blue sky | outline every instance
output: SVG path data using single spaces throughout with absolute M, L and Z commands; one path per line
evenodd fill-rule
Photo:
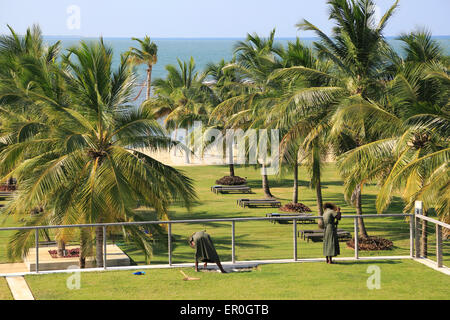
M 101 35 L 105 37 L 140 37 L 147 34 L 154 38 L 163 37 L 189 38 L 214 37 L 243 37 L 248 33 L 257 32 L 264 35 L 276 26 L 278 37 L 312 36 L 314 34 L 296 31 L 295 24 L 305 17 L 326 32 L 330 32 L 332 25 L 328 18 L 326 0 L 149 0 L 0 0 L 0 33 L 7 33 L 6 24 L 10 24 L 18 33 L 23 33 L 30 24 L 39 23 L 45 35 L 76 35 L 97 37 Z M 388 36 L 395 36 L 402 32 L 406 32 L 418 27 L 426 27 L 435 35 L 450 35 L 450 0 L 401 0 L 399 9 L 384 33 Z M 384 12 L 395 0 L 375 0 L 380 12 Z

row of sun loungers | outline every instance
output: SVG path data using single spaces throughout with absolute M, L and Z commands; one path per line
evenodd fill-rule
M 13 192 L 11 191 L 0 191 L 0 200 L 8 201 L 12 199 L 13 195 Z M 4 204 L 0 204 L 0 208 L 4 207 Z

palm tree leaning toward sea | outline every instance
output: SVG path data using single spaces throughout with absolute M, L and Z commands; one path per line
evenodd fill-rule
M 157 63 L 157 45 L 151 40 L 149 36 L 145 36 L 143 40 L 134 37 L 131 39 L 138 42 L 140 46 L 139 48 L 131 47 L 129 51 L 131 63 L 135 65 L 139 65 L 144 64 L 147 66 L 146 75 L 146 99 L 149 99 L 151 94 L 151 81 L 152 71 L 153 65 Z M 141 92 L 139 92 L 139 96 Z
M 205 124 L 208 121 L 211 107 L 210 101 L 211 91 L 203 82 L 205 75 L 196 70 L 195 60 L 191 57 L 189 61 L 182 61 L 177 58 L 177 65 L 168 65 L 164 68 L 167 70 L 167 75 L 164 79 L 160 78 L 154 80 L 155 95 L 149 99 L 143 102 L 142 107 L 150 113 L 157 119 L 164 120 L 164 125 L 167 130 L 174 130 L 175 136 L 177 136 L 178 128 L 187 128 L 193 125 L 195 121 L 200 121 Z M 191 137 L 187 137 L 183 148 L 185 152 L 186 162 L 189 163 L 192 150 L 190 150 L 188 140 Z
M 358 174 L 362 179 L 378 181 L 380 189 L 376 202 L 377 211 L 382 212 L 389 206 L 394 191 L 400 191 L 405 205 L 405 212 L 411 211 L 416 200 L 424 200 L 425 210 L 433 208 L 443 221 L 449 221 L 450 197 L 450 179 L 448 167 L 450 156 L 448 133 L 450 129 L 450 119 L 449 106 L 450 88 L 448 80 L 448 67 L 443 58 L 442 51 L 437 42 L 431 39 L 431 34 L 425 30 L 402 35 L 399 39 L 404 45 L 406 55 L 404 59 L 394 52 L 391 53 L 392 80 L 387 85 L 387 102 L 385 110 L 386 116 L 377 118 L 376 125 L 385 128 L 389 128 L 387 134 L 374 141 L 344 153 L 339 159 L 339 166 L 343 172 L 355 173 L 354 167 L 358 167 Z
M 16 55 L 19 68 L 0 80 L 0 98 L 9 100 L 0 111 L 1 121 L 9 125 L 2 128 L 2 137 L 7 143 L 0 152 L 0 173 L 4 180 L 11 176 L 17 177 L 19 187 L 18 196 L 5 207 L 4 213 L 13 215 L 27 213 L 36 206 L 43 206 L 44 211 L 28 221 L 26 225 L 38 225 L 44 222 L 60 224 L 136 221 L 143 219 L 135 209 L 138 202 L 155 210 L 159 219 L 168 219 L 168 206 L 173 201 L 179 201 L 188 208 L 196 197 L 191 180 L 179 171 L 163 164 L 137 150 L 141 148 L 153 149 L 168 148 L 176 144 L 164 135 L 164 132 L 154 117 L 143 108 L 136 109 L 128 104 L 132 99 L 132 89 L 136 78 L 129 64 L 129 56 L 123 55 L 117 69 L 112 70 L 112 50 L 101 41 L 89 44 L 82 42 L 78 46 L 68 49 L 68 54 L 61 56 L 61 63 L 30 55 Z M 11 239 L 9 253 L 11 257 L 21 257 L 33 243 L 33 233 L 25 230 L 16 233 Z M 125 238 L 132 239 L 148 257 L 151 253 L 151 240 L 140 228 L 122 228 Z M 103 266 L 103 228 L 95 228 L 97 267 Z M 85 248 L 90 236 L 83 232 L 81 236 L 81 249 Z M 61 240 L 72 239 L 73 233 L 63 232 L 58 235 Z
M 238 42 L 235 46 L 235 62 L 225 67 L 224 70 L 233 69 L 241 75 L 240 81 L 234 84 L 240 87 L 237 95 L 233 95 L 216 106 L 211 115 L 214 118 L 227 124 L 228 127 L 236 128 L 240 128 L 244 130 L 251 129 L 265 129 L 264 122 L 265 114 L 272 108 L 273 102 L 281 92 L 274 85 L 274 81 L 271 82 L 269 78 L 271 73 L 282 66 L 281 57 L 282 47 L 274 42 L 275 30 L 273 30 L 267 38 L 262 38 L 256 34 L 248 34 L 246 40 Z M 273 198 L 270 189 L 267 171 L 267 164 L 265 159 L 261 159 L 262 181 L 262 187 L 266 198 Z
M 337 141 L 347 141 L 338 145 L 353 148 L 377 140 L 381 132 L 374 130 L 370 130 L 370 117 L 366 116 L 375 110 L 384 115 L 382 109 L 374 102 L 381 99 L 381 85 L 386 79 L 383 69 L 385 53 L 388 46 L 383 36 L 383 29 L 396 8 L 398 1 L 384 14 L 379 22 L 375 21 L 375 7 L 372 0 L 329 0 L 328 4 L 330 9 L 330 20 L 335 22 L 332 37 L 328 37 L 325 33 L 305 19 L 297 25 L 299 29 L 312 31 L 316 33 L 320 40 L 313 43 L 320 58 L 330 60 L 334 66 L 325 72 L 303 67 L 290 67 L 283 71 L 284 74 L 326 84 L 315 88 L 309 88 L 303 93 L 304 99 L 308 101 L 308 108 L 331 105 L 325 101 L 331 102 L 336 111 L 331 113 L 333 117 L 329 123 L 332 124 L 331 133 Z M 350 175 L 345 177 L 347 191 L 349 191 L 358 215 L 362 215 L 362 205 L 361 194 L 364 180 L 351 179 Z M 362 217 L 359 221 L 359 228 L 361 236 L 368 237 Z M 337 98 L 333 102 L 333 95 Z M 338 154 L 344 150 L 338 150 Z

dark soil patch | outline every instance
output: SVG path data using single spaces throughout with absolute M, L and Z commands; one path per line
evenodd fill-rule
M 279 210 L 285 212 L 292 212 L 299 213 L 312 212 L 312 210 L 308 207 L 305 205 L 301 203 L 288 203 L 281 207 Z
M 70 258 L 79 257 L 80 253 L 80 249 L 78 248 L 73 248 L 75 249 L 65 250 L 65 255 L 61 257 L 58 257 L 58 253 L 57 250 L 50 250 L 48 251 L 52 258 Z
M 244 178 L 237 176 L 224 176 L 216 181 L 216 184 L 223 185 L 243 185 L 247 183 L 247 180 Z
M 382 238 L 378 237 L 368 237 L 366 238 L 358 237 L 358 250 L 371 251 L 390 250 L 393 246 L 393 242 L 387 239 Z M 355 248 L 354 242 L 354 238 L 350 239 L 352 240 L 347 241 L 347 246 L 353 249 Z

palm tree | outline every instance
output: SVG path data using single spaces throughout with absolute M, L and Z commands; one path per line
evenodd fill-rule
M 420 31 L 402 35 L 399 39 L 405 44 L 404 49 L 406 53 L 405 58 L 391 52 L 392 74 L 393 79 L 387 85 L 387 101 L 384 112 L 390 116 L 378 117 L 376 126 L 385 127 L 386 133 L 380 139 L 345 153 L 340 160 L 340 167 L 353 175 L 357 173 L 359 179 L 376 180 L 381 186 L 376 203 L 378 212 L 384 211 L 388 206 L 395 191 L 401 191 L 406 212 L 411 211 L 416 200 L 423 200 L 427 209 L 434 208 L 442 220 L 449 221 L 448 211 L 450 199 L 447 195 L 450 191 L 448 163 L 450 155 L 448 132 L 450 128 L 450 120 L 448 111 L 449 87 L 445 79 L 449 72 L 445 66 L 439 46 L 431 37 L 430 32 Z M 422 221 L 421 255 L 427 257 L 427 223 Z M 428 210 L 424 210 L 425 216 Z
M 282 141 L 282 153 L 286 154 L 288 160 L 294 167 L 294 184 L 293 199 L 295 204 L 298 198 L 298 164 L 304 162 L 307 166 L 311 175 L 310 186 L 315 189 L 319 216 L 323 214 L 323 204 L 320 178 L 322 162 L 328 151 L 326 138 L 329 125 L 330 116 L 334 109 L 330 105 L 341 93 L 343 89 L 331 87 L 333 80 L 322 75 L 329 72 L 331 64 L 327 61 L 322 61 L 316 57 L 313 50 L 303 45 L 297 37 L 296 43 L 290 42 L 283 56 L 283 68 L 274 71 L 271 77 L 282 81 L 284 94 L 272 111 L 271 117 L 276 122 L 277 126 L 286 129 Z M 313 76 L 315 74 L 321 76 Z
M 143 220 L 135 210 L 137 202 L 155 209 L 159 218 L 167 218 L 168 207 L 172 201 L 181 201 L 188 208 L 196 196 L 191 180 L 179 171 L 163 164 L 140 152 L 138 148 L 158 149 L 171 147 L 176 144 L 167 138 L 154 117 L 143 107 L 137 109 L 129 104 L 135 77 L 129 65 L 129 56 L 123 56 L 116 70 L 112 70 L 112 50 L 101 41 L 90 44 L 81 41 L 79 46 L 68 49 L 68 53 L 62 57 L 61 66 L 42 64 L 40 60 L 27 57 L 27 64 L 22 64 L 22 72 L 2 80 L 0 84 L 0 96 L 14 99 L 15 103 L 5 107 L 1 115 L 6 117 L 20 105 L 29 108 L 25 115 L 34 116 L 40 115 L 39 122 L 33 129 L 29 127 L 25 135 L 20 122 L 8 117 L 11 132 L 7 136 L 16 135 L 22 139 L 13 141 L 0 151 L 0 174 L 5 179 L 16 175 L 19 185 L 18 196 L 3 210 L 7 214 L 18 214 L 26 212 L 38 205 L 44 205 L 45 211 L 32 219 L 27 224 L 33 225 L 48 221 L 58 224 L 114 222 Z M 19 231 L 11 240 L 9 252 L 11 256 L 22 256 L 32 244 L 32 234 L 28 231 Z M 123 228 L 126 237 L 134 240 L 144 251 L 147 256 L 152 252 L 148 237 L 138 228 Z M 95 228 L 97 267 L 103 266 L 103 228 Z M 85 235 L 81 239 L 89 241 Z
M 298 67 L 285 71 L 310 80 L 320 80 L 324 83 L 329 82 L 333 87 L 310 88 L 306 93 L 314 99 L 309 103 L 319 105 L 329 100 L 331 93 L 340 93 L 343 97 L 335 105 L 337 109 L 333 118 L 332 134 L 336 136 L 345 136 L 346 140 L 352 139 L 356 147 L 375 140 L 379 137 L 379 132 L 368 130 L 368 113 L 378 111 L 383 116 L 382 110 L 374 101 L 381 99 L 380 94 L 382 86 L 386 78 L 383 68 L 385 61 L 385 55 L 387 46 L 382 33 L 388 20 L 396 9 L 398 1 L 384 14 L 379 22 L 375 21 L 375 6 L 372 0 L 331 0 L 327 2 L 330 8 L 330 20 L 334 21 L 333 36 L 329 37 L 306 19 L 297 25 L 299 29 L 314 31 L 321 40 L 313 44 L 320 58 L 327 59 L 333 62 L 334 67 L 327 72 L 322 72 L 310 68 Z M 361 194 L 364 181 L 360 180 L 355 183 L 346 185 L 355 200 L 354 204 L 358 215 L 362 215 L 362 207 Z M 359 222 L 361 237 L 367 237 L 367 232 L 361 217 Z M 350 177 L 346 176 L 346 181 Z
M 282 60 L 283 48 L 274 42 L 275 30 L 270 33 L 269 38 L 262 38 L 256 34 L 248 34 L 246 40 L 238 42 L 235 46 L 235 56 L 236 62 L 229 65 L 223 69 L 228 70 L 233 69 L 241 75 L 239 85 L 240 87 L 239 94 L 229 98 L 217 105 L 212 112 L 211 116 L 221 121 L 227 122 L 227 125 L 237 128 L 247 129 L 252 128 L 262 129 L 267 128 L 264 124 L 264 115 L 272 108 L 280 93 L 277 89 L 276 85 L 276 81 L 270 81 L 270 76 L 272 72 L 282 66 Z M 267 198 L 273 198 L 270 189 L 269 181 L 267 173 L 267 164 L 265 160 L 261 160 L 262 172 L 262 186 L 264 193 Z
M 210 89 L 204 83 L 205 75 L 196 71 L 196 65 L 192 56 L 189 61 L 182 61 L 177 58 L 178 66 L 168 65 L 165 67 L 168 73 L 165 79 L 156 79 L 154 82 L 155 92 L 155 96 L 147 100 L 143 103 L 143 107 L 158 119 L 164 119 L 164 124 L 166 129 L 176 131 L 180 128 L 187 128 L 193 125 L 195 121 L 207 122 L 209 118 L 210 108 Z M 187 162 L 189 162 L 189 151 L 186 145 L 184 147 Z
M 158 48 L 156 44 L 152 41 L 151 41 L 150 37 L 146 35 L 143 40 L 133 37 L 132 40 L 139 42 L 139 48 L 131 47 L 129 51 L 131 62 L 136 65 L 146 64 L 147 68 L 146 89 L 146 99 L 150 99 L 151 87 L 151 78 L 153 65 L 157 63 L 157 52 Z
M 209 86 L 212 90 L 212 94 L 210 97 L 211 104 L 213 109 L 218 105 L 226 100 L 239 95 L 242 93 L 242 87 L 240 84 L 242 80 L 239 73 L 234 68 L 227 68 L 227 66 L 235 63 L 234 59 L 229 62 L 227 62 L 223 59 L 217 63 L 210 63 L 206 66 L 205 73 L 206 76 L 209 81 Z M 209 124 L 213 127 L 222 131 L 223 136 L 226 136 L 227 129 L 234 129 L 227 122 L 210 116 Z M 228 153 L 230 177 L 235 177 L 235 172 L 233 148 L 233 144 L 229 144 L 226 151 Z

